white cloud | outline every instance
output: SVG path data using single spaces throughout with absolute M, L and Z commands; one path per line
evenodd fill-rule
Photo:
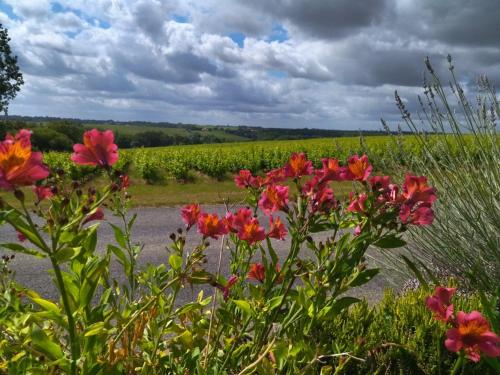
M 405 0 L 378 0 L 360 11 L 352 1 L 342 0 L 309 6 L 306 1 L 288 2 L 280 0 L 248 2 L 228 0 L 129 1 L 123 0 L 3 0 L 19 18 L 11 18 L 0 12 L 0 21 L 8 27 L 13 48 L 18 55 L 26 83 L 9 110 L 11 114 L 49 115 L 109 119 L 212 123 L 225 123 L 278 126 L 311 126 L 346 128 L 379 128 L 379 117 L 398 118 L 392 96 L 395 88 L 414 96 L 422 79 L 423 59 L 427 54 L 433 57 L 438 70 L 443 70 L 446 53 L 456 54 L 458 67 L 466 67 L 469 81 L 479 72 L 489 72 L 499 80 L 500 55 L 498 38 L 492 38 L 490 22 L 500 11 L 500 5 L 485 0 L 462 4 L 456 15 L 443 18 L 437 27 L 442 8 L 427 0 L 420 8 Z M 472 36 L 463 32 L 452 34 L 463 24 L 468 14 L 484 15 L 485 25 L 464 26 L 467 31 L 478 35 L 477 47 L 471 43 Z M 273 28 L 278 27 L 289 37 L 272 41 Z M 245 38 L 241 47 L 231 37 L 232 33 L 243 33 Z M 413 21 L 418 17 L 420 27 Z

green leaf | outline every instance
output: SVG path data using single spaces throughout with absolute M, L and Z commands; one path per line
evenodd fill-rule
M 46 356 L 52 360 L 58 360 L 63 358 L 63 353 L 59 345 L 54 342 L 47 336 L 43 330 L 36 326 L 34 326 L 31 333 L 31 338 L 33 346 L 39 351 L 46 355 Z
M 245 313 L 249 315 L 252 315 L 253 313 L 252 309 L 250 305 L 247 301 L 241 300 L 233 300 L 234 303 Z
M 171 254 L 169 258 L 169 263 L 174 270 L 179 270 L 182 266 L 183 262 L 183 258 L 180 256 L 175 254 Z
M 122 248 L 126 248 L 127 246 L 126 242 L 126 238 L 121 228 L 115 225 L 110 223 L 114 231 L 115 238 L 117 242 Z
M 32 297 L 31 298 L 32 300 L 43 308 L 48 311 L 54 312 L 58 314 L 61 312 L 58 306 L 54 303 L 48 300 L 42 298 Z
M 360 272 L 356 274 L 354 278 L 349 282 L 349 286 L 351 287 L 355 287 L 363 285 L 367 283 L 368 282 L 379 273 L 379 269 L 367 269 L 365 270 Z
M 98 322 L 93 324 L 88 327 L 87 328 L 84 335 L 86 337 L 97 335 L 106 332 L 105 323 L 106 322 Z
M 0 247 L 13 251 L 30 255 L 40 258 L 44 258 L 47 256 L 42 253 L 38 251 L 33 249 L 29 249 L 19 244 L 11 243 L 2 243 L 4 244 L 0 244 Z
M 63 248 L 57 251 L 54 255 L 59 264 L 63 263 L 66 261 L 71 259 L 76 253 L 76 249 L 75 248 L 71 248 L 67 247 L 69 248 Z
M 402 240 L 401 238 L 397 237 L 394 235 L 389 235 L 391 236 L 387 236 L 383 237 L 374 243 L 375 246 L 382 248 L 398 248 L 406 245 L 406 241 Z
M 269 311 L 271 311 L 275 309 L 281 305 L 282 301 L 284 296 L 282 295 L 271 298 L 267 303 L 267 304 Z
M 347 308 L 351 305 L 357 303 L 361 301 L 360 299 L 353 297 L 347 296 L 339 299 L 335 301 L 332 307 L 332 312 L 336 314 L 337 314 Z

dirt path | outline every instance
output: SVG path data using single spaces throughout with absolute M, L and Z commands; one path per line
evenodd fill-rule
M 166 248 L 170 241 L 169 235 L 182 225 L 178 208 L 140 208 L 131 211 L 139 214 L 133 230 L 133 241 L 146 244 L 139 260 L 141 266 L 151 263 L 157 264 L 167 262 L 168 256 Z M 16 258 L 12 263 L 12 268 L 15 272 L 16 280 L 27 287 L 33 289 L 43 296 L 51 298 L 57 298 L 57 291 L 47 270 L 51 268 L 48 260 L 35 258 L 24 254 L 16 254 Z M 365 286 L 350 294 L 366 297 L 369 301 L 375 301 L 379 299 L 385 288 L 389 286 L 388 280 L 382 273 Z M 212 240 L 211 246 L 207 250 L 207 269 L 215 273 L 217 266 L 219 247 L 218 241 Z M 114 243 L 114 237 L 111 227 L 104 222 L 99 229 L 99 239 L 98 248 L 102 250 L 107 243 Z M 8 225 L 2 225 L 0 229 L 0 242 L 16 241 L 17 236 Z M 275 241 L 277 251 L 281 258 L 285 257 L 289 247 L 289 241 Z M 199 241 L 200 237 L 193 230 L 187 238 L 187 249 Z M 119 279 L 123 280 L 120 266 L 115 262 L 111 267 L 112 274 Z M 209 212 L 216 211 L 220 213 L 224 213 L 224 206 L 204 206 L 205 210 Z M 196 291 L 186 290 L 180 297 L 184 300 L 190 299 Z M 221 271 L 226 274 L 228 268 L 228 257 L 223 257 Z M 108 219 L 112 222 L 118 224 L 118 220 L 108 213 Z M 321 233 L 318 238 L 326 238 L 329 233 Z M 373 249 L 370 253 L 374 257 L 378 250 Z M 0 255 L 9 253 L 0 249 Z

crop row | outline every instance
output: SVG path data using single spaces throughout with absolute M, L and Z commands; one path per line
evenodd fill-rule
M 120 155 L 119 168 L 128 165 L 132 167 L 135 174 L 147 180 L 152 180 L 159 175 L 172 177 L 178 180 L 184 180 L 188 178 L 190 171 L 197 171 L 201 173 L 218 179 L 242 169 L 248 169 L 254 172 L 275 168 L 283 164 L 293 152 L 305 152 L 317 167 L 321 164 L 321 159 L 327 157 L 334 157 L 344 161 L 349 155 L 367 153 L 376 169 L 383 170 L 395 160 L 399 160 L 403 164 L 410 162 L 412 157 L 420 155 L 422 151 L 414 137 L 373 136 L 373 137 L 328 138 L 288 141 L 270 141 L 216 144 L 162 147 L 158 148 L 141 148 L 121 150 Z M 45 155 L 46 162 L 52 167 L 62 168 L 73 175 L 81 173 L 81 169 L 77 168 L 70 162 L 68 154 L 51 152 Z

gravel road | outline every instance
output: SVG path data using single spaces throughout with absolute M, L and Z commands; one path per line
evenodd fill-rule
M 163 208 L 140 208 L 130 211 L 139 213 L 132 233 L 134 242 L 140 242 L 145 244 L 144 249 L 139 259 L 139 264 L 143 266 L 149 263 L 167 263 L 168 255 L 165 248 L 170 243 L 169 234 L 176 231 L 182 223 L 180 219 L 178 208 Z M 27 287 L 33 289 L 46 298 L 56 299 L 57 291 L 47 270 L 51 268 L 47 259 L 40 259 L 22 254 L 17 254 L 11 266 L 15 273 L 16 280 Z M 378 300 L 389 283 L 383 271 L 368 284 L 351 292 L 351 295 L 366 297 L 369 301 L 373 302 Z M 220 246 L 218 241 L 213 240 L 211 245 L 207 250 L 207 262 L 206 266 L 209 271 L 216 272 Z M 113 230 L 104 222 L 99 229 L 99 239 L 98 248 L 102 251 L 107 243 L 114 243 Z M 2 225 L 0 229 L 0 242 L 10 242 L 18 240 L 16 234 L 8 225 Z M 276 249 L 280 257 L 284 258 L 289 247 L 289 241 L 275 241 Z M 193 230 L 187 238 L 187 250 L 201 239 Z M 119 265 L 115 262 L 111 267 L 111 273 L 119 279 L 123 280 Z M 224 213 L 224 206 L 218 205 L 216 206 L 204 206 L 205 211 Z M 181 296 L 181 301 L 190 299 L 197 291 L 191 291 L 188 287 Z M 228 257 L 223 257 L 221 270 L 224 274 L 228 268 Z M 108 213 L 107 217 L 111 222 L 118 223 L 117 219 Z M 318 234 L 319 239 L 326 238 L 328 233 Z M 375 255 L 377 250 L 369 250 L 368 254 Z M 11 253 L 0 250 L 0 255 Z M 209 294 L 211 289 L 206 289 Z

